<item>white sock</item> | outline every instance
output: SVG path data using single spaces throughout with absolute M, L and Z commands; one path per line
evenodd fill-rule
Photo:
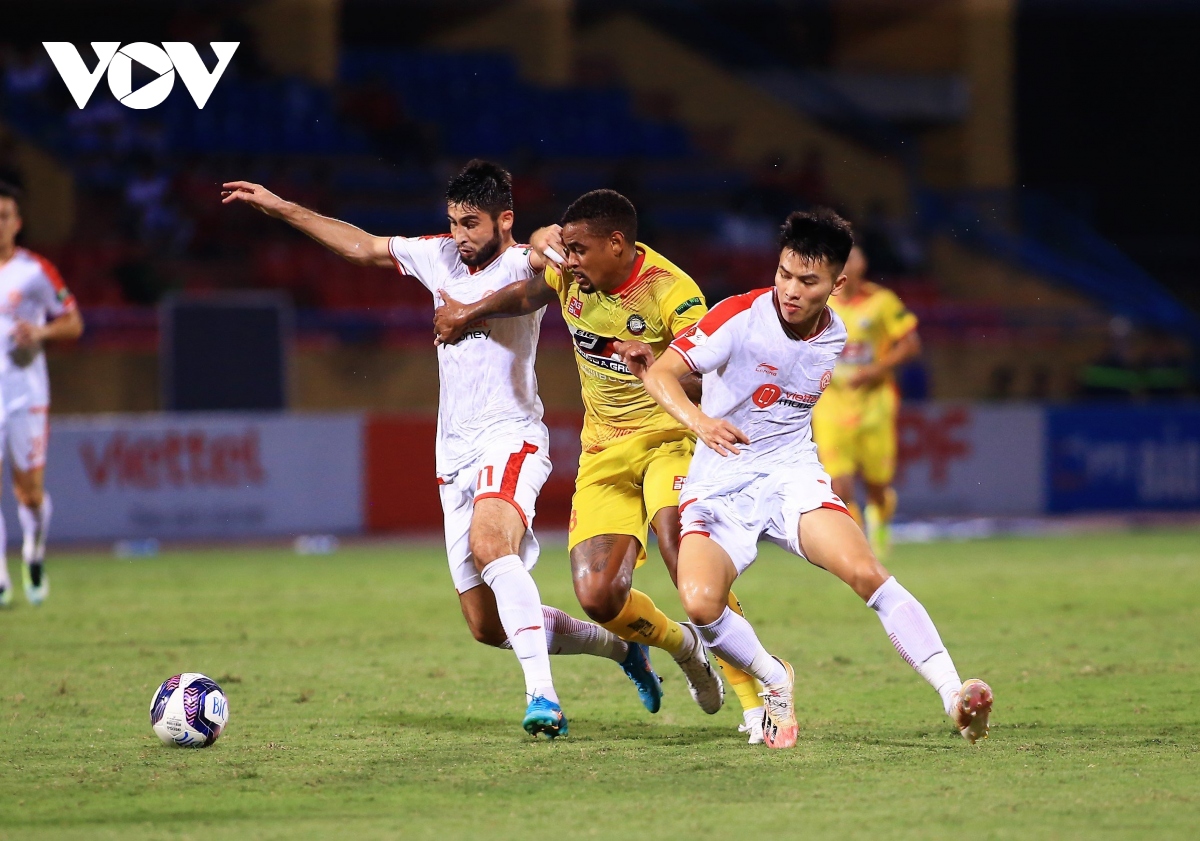
M 549 658 L 543 627 L 544 620 L 540 595 L 535 583 L 518 555 L 506 555 L 484 566 L 480 575 L 494 593 L 501 622 L 525 675 L 526 693 L 529 698 L 539 695 L 557 703 L 558 699 L 553 687 Z
M 36 510 L 24 505 L 18 505 L 18 517 L 23 531 L 23 557 L 26 563 L 42 562 L 45 558 L 46 538 L 52 511 L 52 505 L 50 495 L 46 492 L 43 497 L 42 505 Z
M 628 655 L 628 644 L 614 634 L 598 625 L 577 619 L 556 608 L 543 605 L 542 612 L 545 623 L 545 635 L 548 652 L 552 655 L 570 655 L 585 654 L 609 658 L 619 663 Z
M 961 687 L 961 681 L 952 660 L 926 610 L 894 577 L 890 577 L 868 600 L 867 606 L 876 611 L 892 643 L 902 658 L 939 692 L 948 715 L 952 709 L 954 697 Z
M 709 625 L 694 625 L 709 648 L 727 662 L 741 669 L 759 680 L 767 687 L 787 682 L 787 674 L 781 663 L 770 655 L 762 645 L 749 622 L 726 606 L 720 617 Z

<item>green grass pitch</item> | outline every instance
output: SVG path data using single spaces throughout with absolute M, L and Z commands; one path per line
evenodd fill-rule
M 696 709 L 676 668 L 659 652 L 654 661 L 666 680 L 663 712 L 649 716 L 615 663 L 586 656 L 553 660 L 572 735 L 555 743 L 532 741 L 520 730 L 524 688 L 514 655 L 475 644 L 462 623 L 440 548 L 405 544 L 352 547 L 328 557 L 299 557 L 279 548 L 191 551 L 132 561 L 75 554 L 52 559 L 52 599 L 39 610 L 18 602 L 0 615 L 0 838 L 490 838 L 739 839 L 757 835 L 805 838 L 1194 838 L 1200 826 L 1200 607 L 1200 535 L 1160 530 L 1118 536 L 1000 540 L 899 547 L 890 568 L 926 604 L 964 675 L 985 677 L 997 696 L 991 739 L 972 749 L 953 733 L 934 692 L 896 656 L 873 613 L 832 577 L 770 547 L 736 588 L 766 645 L 795 663 L 801 736 L 796 750 L 777 753 L 743 743 L 735 697 L 713 718 Z M 167 676 L 191 669 L 217 678 L 231 699 L 231 724 L 213 749 L 194 751 L 166 748 L 151 734 L 147 712 L 151 693 Z M 545 600 L 578 615 L 562 545 L 550 545 L 536 574 Z M 682 612 L 661 565 L 654 558 L 636 578 L 673 616 Z

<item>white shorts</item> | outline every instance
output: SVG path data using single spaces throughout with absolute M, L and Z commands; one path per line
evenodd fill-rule
M 475 501 L 490 498 L 502 499 L 513 505 L 527 528 L 520 546 L 520 554 L 526 568 L 531 570 L 537 563 L 539 547 L 532 529 L 537 498 L 552 469 L 545 441 L 536 444 L 518 439 L 506 438 L 489 445 L 475 462 L 451 476 L 438 476 L 444 519 L 448 562 L 456 591 L 461 594 L 483 583 L 469 548 L 469 537 Z
M 680 502 L 681 537 L 694 533 L 709 537 L 728 553 L 739 575 L 756 560 L 758 542 L 762 537 L 803 558 L 799 540 L 799 522 L 802 514 L 821 508 L 830 508 L 849 514 L 845 504 L 832 490 L 831 479 L 819 465 L 797 467 L 784 474 L 747 476 L 744 482 L 708 490 L 702 486 L 684 485 Z
M 22 471 L 27 471 L 45 466 L 48 437 L 48 406 L 31 406 L 14 409 L 5 415 L 2 428 L 3 446 L 3 455 L 11 459 L 13 466 Z

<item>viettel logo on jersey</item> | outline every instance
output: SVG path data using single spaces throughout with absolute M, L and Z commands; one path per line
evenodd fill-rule
M 109 88 L 118 101 L 127 107 L 138 110 L 153 108 L 165 100 L 173 88 L 177 71 L 199 109 L 203 109 L 239 46 L 240 42 L 209 42 L 218 61 L 210 73 L 195 46 L 186 42 L 163 42 L 161 47 L 147 42 L 133 42 L 122 47 L 120 42 L 90 42 L 98 60 L 94 69 L 89 71 L 76 47 L 71 42 L 43 42 L 44 47 L 79 108 L 84 109 L 99 83 L 100 76 L 106 72 Z M 134 61 L 156 74 L 156 78 L 133 91 L 133 67 Z

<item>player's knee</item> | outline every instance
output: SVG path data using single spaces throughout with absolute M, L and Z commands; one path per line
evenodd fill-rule
M 616 618 L 628 597 L 628 590 L 621 592 L 611 583 L 598 581 L 588 577 L 575 579 L 575 590 L 580 606 L 588 617 L 598 623 L 608 622 Z
M 516 554 L 519 547 L 519 541 L 501 531 L 493 529 L 472 530 L 469 537 L 469 548 L 478 569 L 482 570 L 483 566 L 502 557 L 509 555 Z
M 891 574 L 873 556 L 869 556 L 854 566 L 849 584 L 865 602 L 886 582 Z
M 679 582 L 679 593 L 684 610 L 691 622 L 702 625 L 709 625 L 716 621 L 720 618 L 728 604 L 727 593 L 723 599 L 710 588 L 702 586 L 695 582 L 686 579 Z
M 20 505 L 35 509 L 40 507 L 44 499 L 44 491 L 39 483 L 27 477 L 20 477 L 14 476 L 13 491 L 16 498 Z

